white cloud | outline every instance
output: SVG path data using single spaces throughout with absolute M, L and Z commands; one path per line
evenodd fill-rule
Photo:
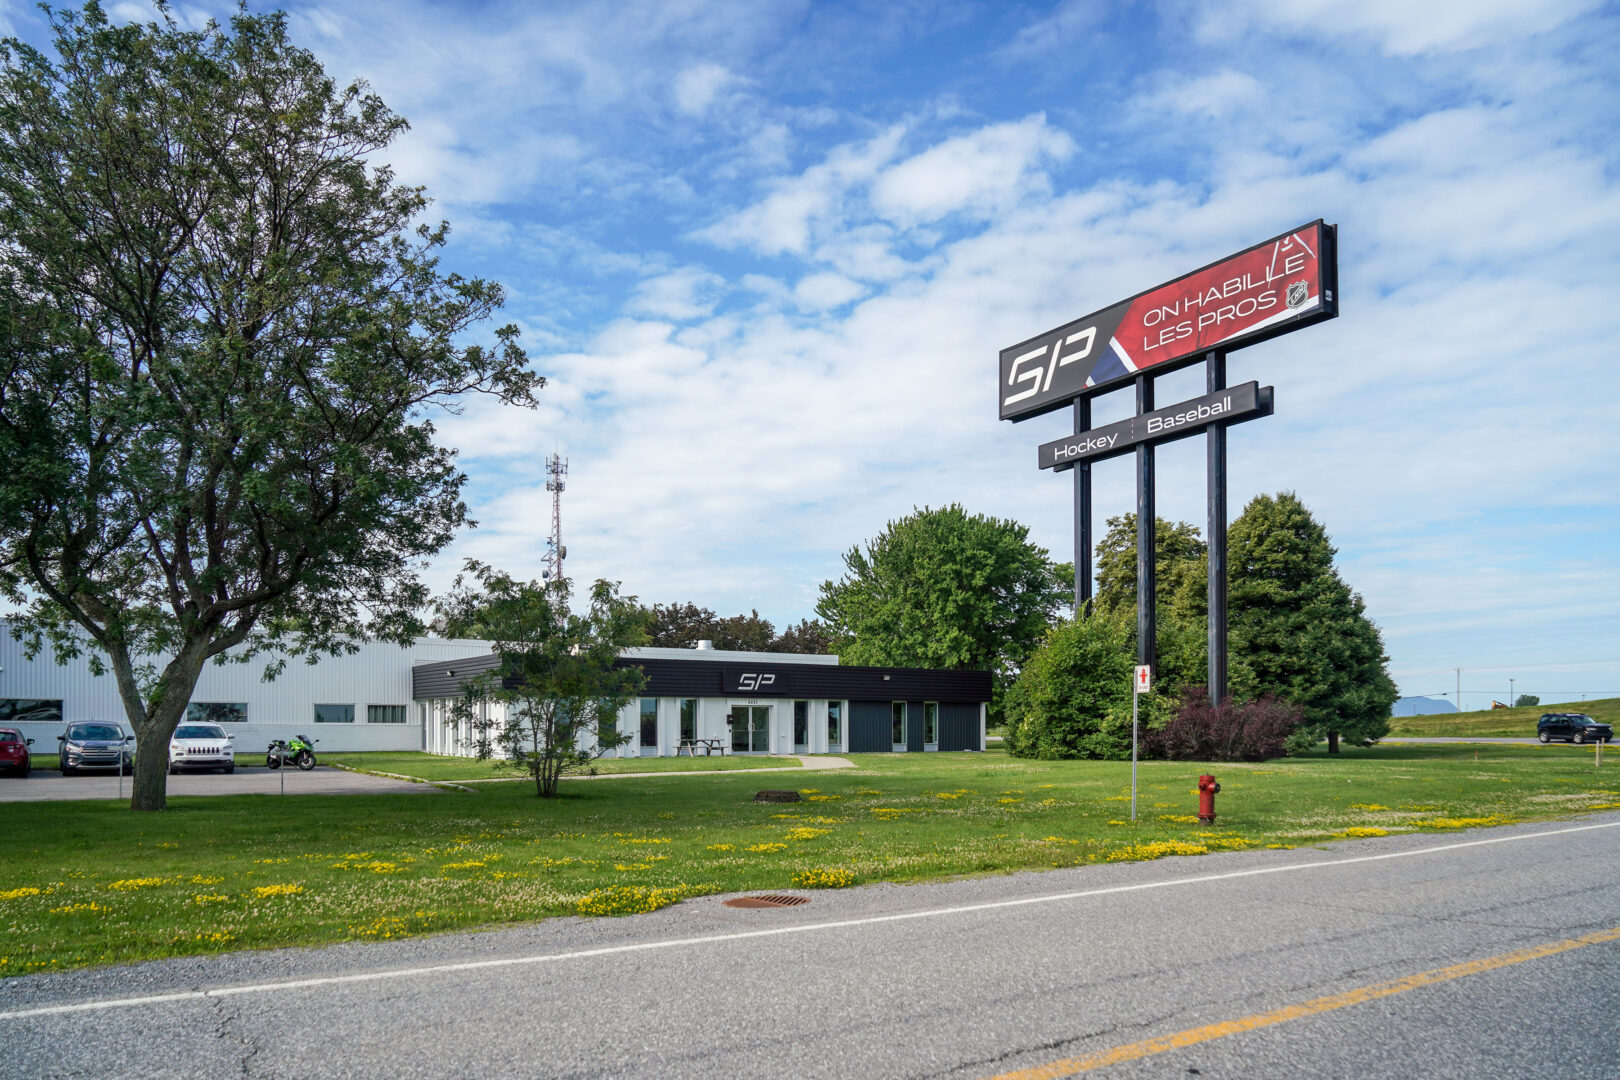
M 641 282 L 626 305 L 628 313 L 688 321 L 708 315 L 713 311 L 725 285 L 724 280 L 712 273 L 697 267 L 684 267 Z
M 697 237 L 725 248 L 745 248 L 763 255 L 804 254 L 810 247 L 813 229 L 821 223 L 836 224 L 845 194 L 855 187 L 870 182 L 880 168 L 894 157 L 904 130 L 897 125 L 863 143 L 838 146 L 823 161 L 796 177 L 778 179 L 771 183 L 772 192 L 757 203 L 724 218 L 697 233 Z
M 1338 0 L 1263 0 L 1229 8 L 1205 8 L 1205 29 L 1226 37 L 1250 19 L 1286 30 L 1323 37 L 1351 34 L 1370 38 L 1389 54 L 1403 56 L 1471 49 L 1553 30 L 1575 16 L 1599 6 L 1599 0 L 1541 0 L 1532 4 L 1517 0 L 1428 0 L 1419 4 L 1404 0 L 1359 0 L 1355 3 L 1343 3 Z
M 802 309 L 808 311 L 820 311 L 842 307 L 866 294 L 867 290 L 864 286 L 840 274 L 829 272 L 821 272 L 807 275 L 796 284 L 793 291 L 795 303 Z
M 1141 100 L 1144 107 L 1209 118 L 1225 117 L 1264 100 L 1264 91 L 1259 81 L 1248 73 L 1225 68 L 1211 74 L 1192 78 L 1173 74 L 1160 89 Z
M 721 92 L 735 81 L 736 77 L 722 65 L 706 62 L 693 65 L 683 70 L 675 78 L 673 88 L 674 99 L 679 110 L 690 115 L 701 115 L 707 111 Z
M 984 214 L 1005 208 L 1030 193 L 1049 190 L 1049 179 L 1038 167 L 1047 161 L 1063 161 L 1075 152 L 1075 143 L 1066 133 L 1049 126 L 1043 113 L 1016 122 L 992 125 L 947 140 L 885 170 L 873 185 L 871 198 L 874 209 L 887 218 L 905 224 L 932 222 L 961 210 Z
M 1011 40 L 997 51 L 997 55 L 1010 62 L 1036 59 L 1073 42 L 1078 36 L 1098 25 L 1107 9 L 1102 0 L 1062 0 L 1050 14 L 1021 29 Z

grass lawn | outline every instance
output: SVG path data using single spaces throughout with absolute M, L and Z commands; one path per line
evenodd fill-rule
M 346 766 L 360 771 L 388 773 L 432 781 L 452 781 L 502 779 L 528 779 L 524 774 L 493 762 L 461 757 L 407 752 L 375 752 L 333 753 L 318 756 L 318 763 Z M 600 758 L 593 765 L 598 775 L 648 772 L 717 771 L 797 767 L 798 758 L 704 755 L 683 757 L 641 758 Z
M 1573 712 L 1586 713 L 1598 721 L 1620 726 L 1620 697 L 1554 705 L 1392 718 L 1390 736 L 1467 737 L 1535 737 L 1537 729 L 1537 720 L 1547 712 Z
M 1287 847 L 1397 832 L 1439 831 L 1620 807 L 1620 765 L 1595 770 L 1588 750 L 1474 746 L 1384 747 L 1212 768 L 1223 784 L 1218 828 L 1201 827 L 1195 820 L 1197 764 L 1143 762 L 1139 823 L 1128 823 L 1129 763 L 1031 762 L 987 754 L 856 755 L 858 770 L 753 778 L 745 773 L 651 778 L 630 783 L 564 782 L 563 797 L 543 802 L 524 784 L 484 784 L 471 794 L 175 798 L 166 813 L 137 815 L 109 801 L 6 804 L 9 845 L 0 876 L 0 973 L 13 974 L 175 955 L 399 936 L 565 915 L 643 911 L 694 894 L 880 881 L 906 881 L 1250 848 Z M 753 804 L 752 793 L 766 786 L 797 786 L 807 799 L 798 804 Z

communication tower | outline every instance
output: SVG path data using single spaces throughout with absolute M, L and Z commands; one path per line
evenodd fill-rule
M 543 577 L 548 582 L 559 582 L 563 576 L 563 562 L 568 551 L 561 541 L 561 495 L 566 485 L 565 479 L 568 471 L 568 461 L 554 453 L 546 459 L 546 489 L 552 498 L 551 529 L 546 542 L 547 549 L 543 561 L 544 566 Z

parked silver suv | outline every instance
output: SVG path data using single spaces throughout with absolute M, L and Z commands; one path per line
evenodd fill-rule
M 59 749 L 59 766 L 64 777 L 84 769 L 129 769 L 132 763 L 132 752 L 128 747 L 133 738 L 117 723 L 89 721 L 69 723 L 64 734 L 57 737 L 61 745 Z

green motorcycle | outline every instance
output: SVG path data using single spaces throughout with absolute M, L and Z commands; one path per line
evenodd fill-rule
M 316 762 L 312 745 L 319 741 L 300 736 L 295 736 L 289 740 L 272 740 L 267 751 L 266 766 L 272 770 L 279 769 L 284 761 L 297 766 L 301 770 L 306 771 L 314 769 Z

